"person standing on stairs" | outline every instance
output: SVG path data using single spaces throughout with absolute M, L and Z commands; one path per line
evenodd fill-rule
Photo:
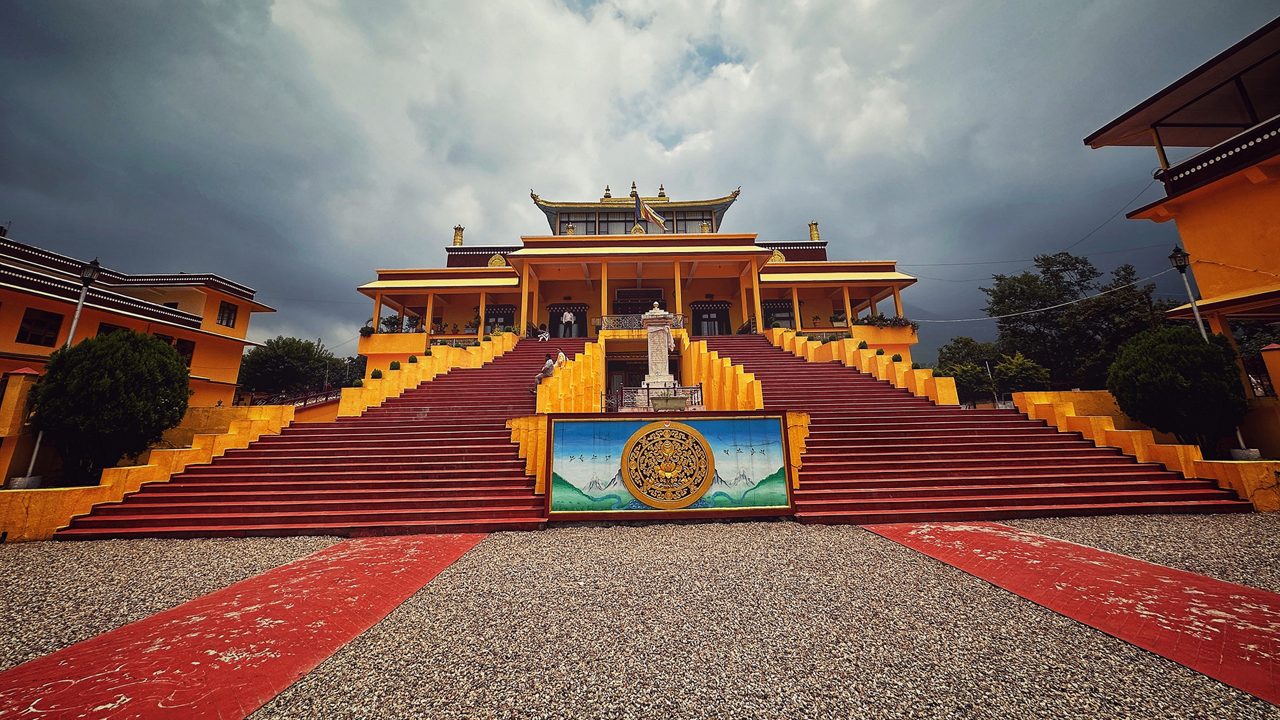
M 573 329 L 576 322 L 576 316 L 571 310 L 566 309 L 561 318 L 561 337 L 572 337 Z
M 548 352 L 544 364 L 539 372 L 535 376 L 535 384 L 530 393 L 536 396 L 537 388 L 543 379 L 551 377 L 554 371 L 556 363 L 554 357 Z

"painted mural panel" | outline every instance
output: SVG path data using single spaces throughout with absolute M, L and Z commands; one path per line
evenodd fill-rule
M 671 513 L 694 510 L 748 510 L 789 507 L 782 425 L 778 417 L 698 418 L 603 420 L 556 420 L 553 431 L 550 513 L 601 512 L 638 512 Z

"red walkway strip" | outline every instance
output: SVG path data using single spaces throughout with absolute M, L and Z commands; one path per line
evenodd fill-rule
M 0 673 L 0 718 L 244 718 L 398 606 L 481 540 L 484 534 L 379 537 L 345 541 L 317 553 L 155 615 Z
M 866 528 L 1057 612 L 1275 704 L 1280 704 L 1280 595 L 1150 563 L 994 523 L 880 524 Z

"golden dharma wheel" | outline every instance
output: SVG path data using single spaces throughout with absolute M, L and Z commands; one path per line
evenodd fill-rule
M 621 471 L 623 482 L 634 497 L 647 505 L 659 509 L 678 509 L 687 507 L 698 501 L 709 489 L 715 476 L 714 455 L 704 436 L 689 425 L 671 421 L 657 421 L 641 427 L 628 440 L 623 449 Z

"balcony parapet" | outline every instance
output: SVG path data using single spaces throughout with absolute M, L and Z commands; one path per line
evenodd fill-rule
M 1280 153 L 1280 114 L 1268 120 L 1190 158 L 1157 173 L 1157 177 L 1162 181 L 1169 197 L 1182 194 L 1249 167 Z

